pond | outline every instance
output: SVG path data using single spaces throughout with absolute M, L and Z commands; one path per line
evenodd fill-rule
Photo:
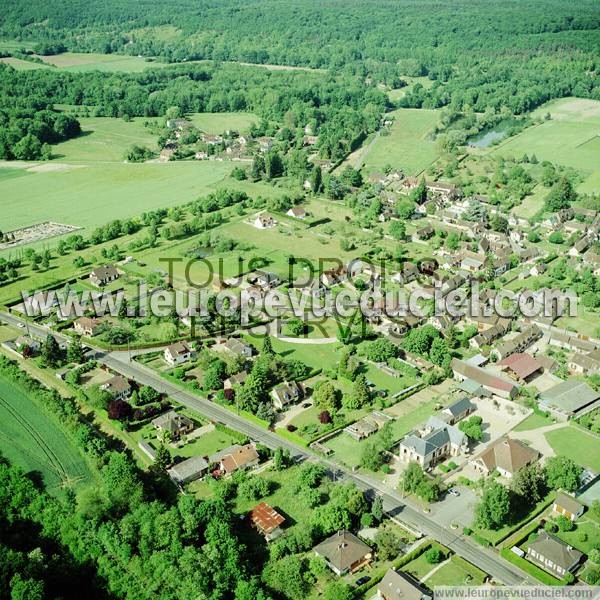
M 476 135 L 472 137 L 468 140 L 468 145 L 472 147 L 481 148 L 486 148 L 493 144 L 495 141 L 500 140 L 509 135 L 511 127 L 514 125 L 515 121 L 512 119 L 503 120 L 491 129 L 481 131 Z

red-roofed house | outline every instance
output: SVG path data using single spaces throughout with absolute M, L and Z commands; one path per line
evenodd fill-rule
M 268 504 L 263 501 L 251 510 L 249 517 L 252 524 L 265 538 L 268 541 L 275 539 L 282 533 L 281 525 L 285 522 L 285 518 Z
M 526 381 L 533 375 L 540 372 L 543 368 L 543 364 L 539 362 L 532 356 L 526 353 L 515 353 L 505 358 L 497 364 L 510 375 L 517 379 L 517 380 Z

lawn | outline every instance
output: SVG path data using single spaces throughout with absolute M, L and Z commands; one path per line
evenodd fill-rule
M 470 563 L 458 556 L 453 555 L 448 563 L 443 566 L 432 575 L 426 582 L 427 587 L 433 590 L 438 586 L 480 585 L 483 584 L 488 575 Z
M 11 383 L 0 377 L 0 452 L 13 463 L 18 465 L 26 471 L 39 474 L 50 491 L 55 492 L 68 485 L 82 485 L 90 482 L 94 476 L 84 457 L 68 438 L 58 425 L 36 402 Z
M 252 124 L 259 122 L 259 118 L 255 115 L 251 113 L 241 112 L 228 112 L 223 113 L 194 113 L 188 116 L 188 119 L 199 129 L 209 134 L 220 134 L 230 129 L 240 132 L 247 132 Z
M 187 202 L 209 192 L 233 168 L 230 162 L 200 162 L 174 162 L 163 164 L 109 164 L 69 165 L 57 162 L 51 162 L 41 165 L 39 169 L 28 167 L 29 176 L 0 179 L 0 196 L 4 198 L 2 205 L 4 231 L 49 220 L 90 228 L 106 223 L 110 220 L 138 216 L 143 212 Z
M 422 580 L 430 571 L 437 566 L 426 561 L 426 551 L 419 556 L 403 566 L 401 570 L 411 575 L 418 580 Z M 438 548 L 444 555 L 445 552 L 440 545 L 433 541 L 432 546 Z
M 547 160 L 577 169 L 597 182 L 600 170 L 600 162 L 598 158 L 600 150 L 600 139 L 598 132 L 600 125 L 600 101 L 574 98 L 565 98 L 547 103 L 534 112 L 533 116 L 542 116 L 549 112 L 553 118 L 539 125 L 528 128 L 516 136 L 493 148 L 489 153 L 502 156 L 519 157 L 526 153 L 530 156 L 534 153 L 539 161 Z M 589 189 L 587 182 L 583 181 L 582 189 Z
M 576 521 L 577 526 L 573 531 L 565 532 L 558 531 L 555 535 L 566 543 L 579 550 L 587 555 L 594 547 L 600 539 L 600 524 L 588 519 L 586 515 Z M 587 535 L 586 541 L 581 541 L 582 533 Z
M 573 425 L 569 424 L 564 427 L 550 431 L 544 434 L 546 439 L 557 455 L 564 455 L 572 459 L 577 463 L 589 468 L 596 472 L 600 471 L 600 453 L 591 450 L 599 444 L 598 436 L 591 433 L 587 433 Z M 581 450 L 586 448 L 590 450 L 586 452 Z
M 541 414 L 533 413 L 530 415 L 516 426 L 513 430 L 517 432 L 523 431 L 527 431 L 550 425 L 554 423 L 552 419 Z
M 389 135 L 380 135 L 370 148 L 366 147 L 361 158 L 366 172 L 381 171 L 388 164 L 395 168 L 404 170 L 409 175 L 419 174 L 438 158 L 434 141 L 428 136 L 439 119 L 439 111 L 422 109 L 400 109 L 386 115 L 395 118 Z

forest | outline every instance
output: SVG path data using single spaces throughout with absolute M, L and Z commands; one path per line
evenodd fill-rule
M 506 105 L 515 113 L 525 112 L 552 98 L 567 96 L 600 98 L 598 70 L 600 14 L 594 0 L 578 1 L 545 0 L 524 4 L 515 0 L 499 3 L 488 0 L 437 2 L 430 0 L 372 0 L 365 2 L 338 0 L 323 3 L 313 0 L 302 2 L 258 0 L 228 2 L 226 8 L 215 0 L 179 0 L 167 4 L 152 0 L 140 3 L 61 0 L 51 3 L 35 0 L 25 5 L 1 0 L 0 33 L 5 37 L 31 43 L 39 53 L 53 54 L 63 50 L 141 55 L 171 62 L 195 60 L 234 61 L 325 68 L 333 72 L 358 75 L 368 82 L 400 87 L 403 76 L 427 76 L 437 84 L 430 90 L 418 89 L 403 102 L 409 106 L 439 107 L 452 103 L 457 109 L 469 104 L 478 110 Z

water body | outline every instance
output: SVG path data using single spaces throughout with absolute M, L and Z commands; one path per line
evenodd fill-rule
M 481 148 L 487 148 L 495 141 L 503 139 L 508 135 L 511 128 L 516 122 L 512 119 L 508 119 L 501 122 L 491 129 L 482 131 L 468 140 L 468 145 L 472 147 Z

